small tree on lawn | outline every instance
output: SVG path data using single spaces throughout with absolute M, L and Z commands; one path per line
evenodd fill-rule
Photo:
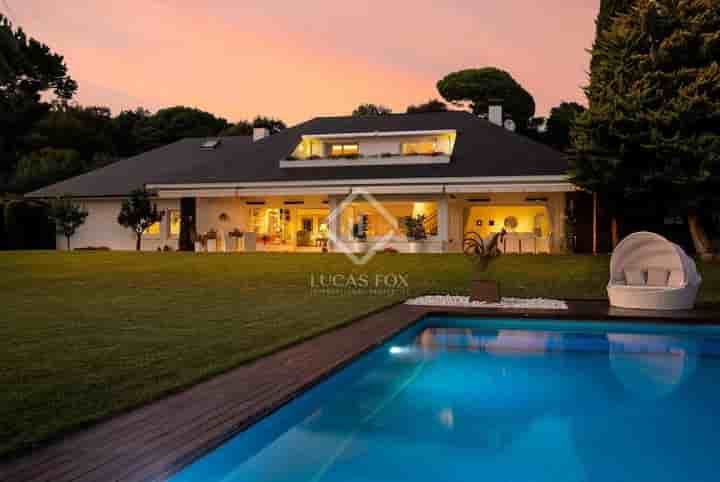
M 145 189 L 139 189 L 132 192 L 129 199 L 123 201 L 120 213 L 118 216 L 118 223 L 124 227 L 131 229 L 135 232 L 136 238 L 136 250 L 140 251 L 141 247 L 142 235 L 150 226 L 161 221 L 164 213 L 158 211 L 157 205 L 150 202 L 150 195 Z
M 71 237 L 75 234 L 77 229 L 83 224 L 89 213 L 83 209 L 80 205 L 67 198 L 60 198 L 52 203 L 50 210 L 50 219 L 56 224 L 56 232 L 66 237 L 68 251 L 70 250 L 71 244 Z

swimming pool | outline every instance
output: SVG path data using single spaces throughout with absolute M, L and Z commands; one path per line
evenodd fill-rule
M 175 475 L 171 482 L 343 481 L 583 481 L 716 481 L 720 462 L 717 448 L 720 432 L 720 328 L 646 324 L 445 318 L 428 318 L 417 323 Z

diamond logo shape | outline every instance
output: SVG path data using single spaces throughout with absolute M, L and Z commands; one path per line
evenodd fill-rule
M 366 201 L 392 228 L 392 230 L 380 238 L 368 244 L 368 250 L 361 254 L 355 253 L 349 245 L 343 240 L 336 236 L 335 229 L 330 229 L 328 237 L 335 247 L 342 252 L 355 264 L 359 266 L 367 264 L 375 255 L 378 251 L 382 251 L 391 240 L 393 236 L 393 232 L 399 228 L 397 220 L 391 213 L 366 190 L 360 189 L 353 189 L 351 193 L 328 215 L 328 225 L 333 225 L 341 221 L 342 212 L 349 206 L 358 199 Z

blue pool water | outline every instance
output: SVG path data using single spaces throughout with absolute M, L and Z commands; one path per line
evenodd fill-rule
M 720 329 L 652 325 L 426 318 L 172 477 L 172 482 L 237 482 L 284 481 L 333 482 L 400 481 L 406 482 L 529 481 L 655 481 L 717 481 L 720 473 Z

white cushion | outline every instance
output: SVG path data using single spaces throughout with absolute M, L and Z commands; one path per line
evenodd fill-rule
M 679 270 L 672 270 L 669 275 L 667 286 L 675 288 L 679 288 L 684 286 L 684 275 L 683 271 Z
M 638 269 L 625 269 L 624 272 L 625 276 L 626 284 L 630 286 L 645 286 L 646 284 L 645 275 L 642 270 Z
M 670 274 L 668 270 L 662 268 L 658 268 L 650 267 L 647 271 L 647 286 L 660 286 L 664 287 L 668 285 L 668 278 Z

